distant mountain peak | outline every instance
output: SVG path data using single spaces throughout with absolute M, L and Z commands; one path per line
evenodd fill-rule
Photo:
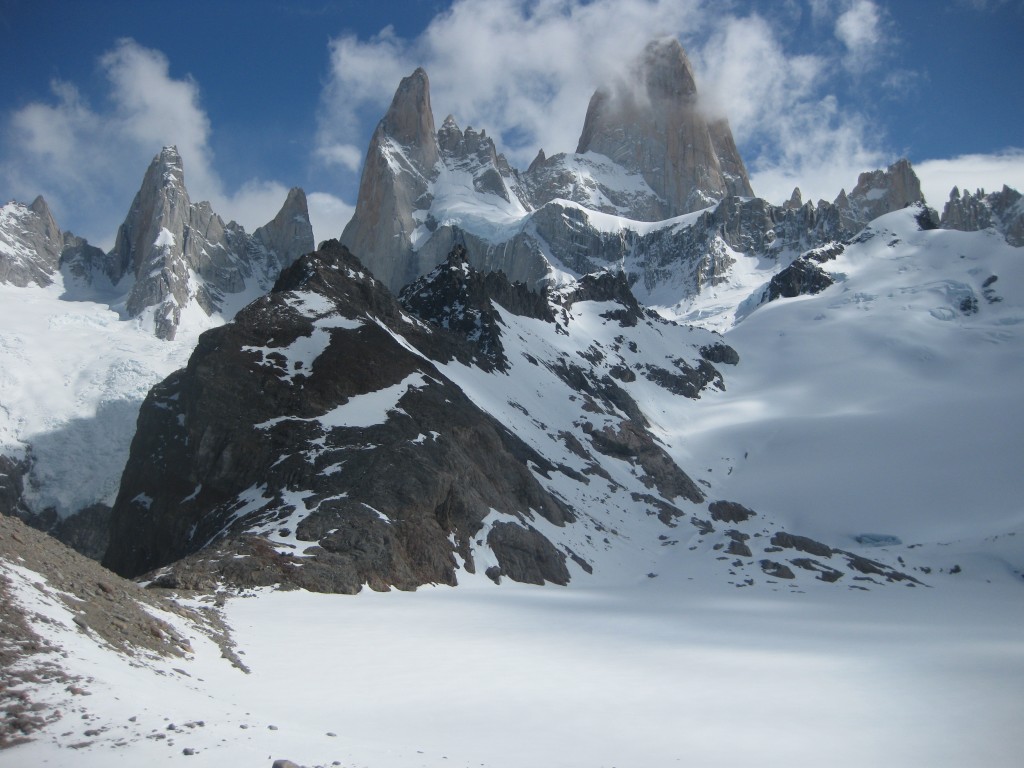
M 42 286 L 52 284 L 52 276 L 56 270 L 63 245 L 63 235 L 56 223 L 44 198 L 39 195 L 29 206 L 13 201 L 0 208 L 0 282 L 22 287 L 32 283 Z
M 207 202 L 192 203 L 185 184 L 184 163 L 176 147 L 167 145 L 153 158 L 109 256 L 106 271 L 111 283 L 118 284 L 127 277 L 131 282 L 125 309 L 130 318 L 150 316 L 154 333 L 162 339 L 174 338 L 185 311 L 195 304 L 207 317 L 222 309 L 227 294 L 239 294 L 249 287 L 267 290 L 282 268 L 315 247 L 303 191 L 292 188 L 280 213 L 252 237 L 233 222 L 226 225 Z
M 667 218 L 703 208 L 729 195 L 754 196 L 746 171 L 726 120 L 708 120 L 699 107 L 693 69 L 677 39 L 667 38 L 650 42 L 635 62 L 628 76 L 599 87 L 591 99 L 576 153 L 595 152 L 606 156 L 629 171 L 640 173 L 651 189 L 664 200 L 660 218 Z
M 417 68 L 412 74 L 402 79 L 388 110 L 378 127 L 379 133 L 396 141 L 408 150 L 410 158 L 424 171 L 433 167 L 438 159 L 435 124 L 431 107 L 429 81 L 427 74 L 422 68 Z
M 683 97 L 696 97 L 697 89 L 695 77 L 692 66 L 680 42 L 673 36 L 650 41 L 645 47 L 636 65 L 650 99 L 673 99 Z

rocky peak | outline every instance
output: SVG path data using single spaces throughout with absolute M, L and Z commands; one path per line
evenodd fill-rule
M 855 187 L 847 197 L 843 192 L 836 202 L 836 206 L 852 208 L 859 222 L 864 224 L 880 216 L 903 208 L 913 203 L 924 202 L 920 182 L 909 161 L 901 158 L 884 170 L 877 170 L 861 173 Z
M 429 184 L 438 172 L 440 152 L 430 104 L 429 81 L 424 70 L 418 69 L 401 81 L 389 109 L 377 126 L 371 139 L 361 177 L 355 212 L 342 233 L 340 241 L 353 252 L 361 255 L 377 278 L 395 291 L 422 273 L 413 259 L 412 235 L 419 224 L 413 214 L 430 207 Z M 458 129 L 452 120 L 444 122 L 442 134 L 446 142 L 458 144 Z
M 269 252 L 274 254 L 282 268 L 290 264 L 303 255 L 313 250 L 315 246 L 312 228 L 309 219 L 307 200 L 304 192 L 301 188 L 293 187 L 289 192 L 283 206 L 273 220 L 253 232 L 253 238 L 264 246 Z
M 125 308 L 129 318 L 144 318 L 159 338 L 173 339 L 186 309 L 194 303 L 207 317 L 222 310 L 226 294 L 238 294 L 248 289 L 255 295 L 268 289 L 282 268 L 314 247 L 304 192 L 293 188 L 276 219 L 258 230 L 260 237 L 251 237 L 234 221 L 226 225 L 207 202 L 192 203 L 186 187 L 183 160 L 175 147 L 166 147 L 152 160 L 107 260 L 105 271 L 111 282 L 129 290 Z
M 142 184 L 133 201 L 127 217 L 119 229 L 112 254 L 112 266 L 115 271 L 110 277 L 115 284 L 126 274 L 138 275 L 143 271 L 144 263 L 157 255 L 153 250 L 157 241 L 168 244 L 168 236 L 160 236 L 165 231 L 180 244 L 191 203 L 184 181 L 183 163 L 175 147 L 165 147 L 153 159 L 144 175 Z
M 378 127 L 379 133 L 393 140 L 403 147 L 407 156 L 421 172 L 428 174 L 438 161 L 438 151 L 435 127 L 430 101 L 429 80 L 426 71 L 418 67 L 412 74 L 402 79 L 397 89 L 391 105 Z
M 1019 247 L 1024 245 L 1024 199 L 1020 193 L 1006 185 L 998 192 L 986 194 L 984 190 L 979 189 L 974 193 L 965 190 L 962 195 L 958 187 L 953 188 L 943 211 L 940 224 L 941 228 L 965 231 L 976 231 L 990 228 L 994 228 L 1001 232 L 1009 244 Z
M 527 169 L 527 175 L 533 172 L 538 168 L 544 165 L 547 160 L 547 157 L 542 147 Z
M 696 97 L 697 91 L 696 83 L 692 67 L 679 41 L 675 38 L 664 38 L 649 42 L 642 53 L 636 65 L 641 74 L 648 97 L 652 100 L 690 98 Z
M 22 287 L 32 283 L 42 286 L 51 284 L 53 275 L 57 268 L 63 244 L 63 235 L 43 197 L 39 196 L 29 206 L 13 201 L 0 208 L 0 282 Z
M 38 195 L 28 208 L 39 217 L 39 233 L 49 242 L 57 243 L 63 241 L 63 235 L 52 214 L 43 196 Z
M 749 180 L 727 122 L 723 119 L 709 121 L 698 106 L 697 90 L 692 68 L 679 41 L 673 38 L 650 42 L 634 64 L 628 76 L 598 89 L 591 99 L 576 153 L 594 152 L 605 155 L 629 171 L 641 173 L 652 190 L 662 198 L 664 205 L 659 217 L 666 218 L 706 207 L 728 195 L 753 196 Z
M 511 171 L 504 157 L 498 154 L 493 140 L 489 138 L 484 130 L 478 132 L 468 126 L 465 131 L 461 131 L 452 116 L 447 117 L 438 133 L 438 144 L 441 156 L 448 169 L 469 172 L 473 177 L 474 191 L 498 195 L 507 202 L 512 201 L 504 177 L 511 176 Z

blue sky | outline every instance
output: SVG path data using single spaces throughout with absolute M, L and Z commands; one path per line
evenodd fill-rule
M 950 187 L 1024 186 L 1024 0 L 776 0 L 772 2 L 704 0 L 417 0 L 372 3 L 356 0 L 299 3 L 282 0 L 142 2 L 59 0 L 0 0 L 0 64 L 5 75 L 0 97 L 0 198 L 28 201 L 44 193 L 62 226 L 108 248 L 150 160 L 164 144 L 177 144 L 184 157 L 187 183 L 194 199 L 210 199 L 216 211 L 253 229 L 273 216 L 291 185 L 307 190 L 317 239 L 338 235 L 353 207 L 366 142 L 402 76 L 423 65 L 430 75 L 436 121 L 452 112 L 462 127 L 485 128 L 514 165 L 524 168 L 541 147 L 548 153 L 574 150 L 590 93 L 652 37 L 675 34 L 689 51 L 708 110 L 728 115 L 758 194 L 778 203 L 798 184 L 807 198 L 834 198 L 841 187 L 852 188 L 858 173 L 907 155 L 920 171 L 930 203 L 940 209 Z

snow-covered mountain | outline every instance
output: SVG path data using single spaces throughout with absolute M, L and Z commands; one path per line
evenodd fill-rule
M 595 93 L 576 154 L 540 155 L 524 173 L 511 167 L 484 130 L 434 123 L 426 72 L 405 77 L 370 143 L 356 213 L 340 239 L 313 249 L 302 194 L 294 189 L 276 220 L 250 236 L 189 199 L 173 148 L 154 159 L 110 255 L 58 229 L 44 202 L 4 207 L 0 221 L 0 506 L 37 522 L 46 509 L 77 524 L 62 532 L 122 576 L 145 577 L 146 591 L 7 518 L 0 520 L 0 658 L 8 661 L 0 747 L 29 734 L 37 740 L 6 753 L 25 763 L 56 761 L 133 764 L 180 755 L 201 766 L 287 757 L 319 765 L 702 764 L 741 759 L 785 767 L 828 759 L 851 767 L 911 754 L 926 765 L 1014 765 L 1019 758 L 1019 597 L 1024 564 L 1024 416 L 1018 392 L 1024 368 L 1024 203 L 1016 191 L 952 193 L 941 217 L 926 205 L 909 161 L 867 172 L 833 201 L 769 203 L 754 196 L 725 121 L 702 117 L 690 67 L 676 41 L 652 43 L 629 77 Z
M 41 196 L 28 206 L 13 201 L 0 208 L 0 489 L 2 508 L 59 528 L 76 512 L 113 503 L 142 400 L 153 385 L 186 362 L 200 332 L 230 319 L 237 310 L 268 290 L 283 267 L 314 247 L 303 191 L 292 190 L 276 218 L 250 235 L 233 222 L 226 224 L 206 204 L 189 201 L 181 159 L 174 147 L 166 147 L 154 159 L 121 229 L 114 249 L 107 254 L 58 226 Z M 79 520 L 66 523 L 65 539 L 91 538 L 89 532 L 75 529 Z M 97 548 L 87 545 L 98 557 L 105 545 L 105 531 Z
M 355 213 L 340 238 L 393 293 L 442 262 L 456 244 L 466 248 L 471 264 L 483 271 L 498 271 L 534 287 L 568 282 L 599 269 L 625 270 L 640 301 L 672 314 L 707 288 L 726 280 L 737 255 L 760 256 L 787 261 L 807 249 L 853 236 L 873 218 L 923 199 L 918 180 L 906 160 L 862 176 L 849 194 L 842 190 L 834 202 L 803 203 L 798 189 L 786 205 L 776 207 L 754 196 L 726 119 L 707 120 L 699 109 L 693 71 L 677 40 L 651 42 L 626 78 L 599 88 L 592 98 L 576 153 L 540 154 L 524 173 L 512 168 L 484 131 L 461 130 L 450 115 L 435 132 L 427 74 L 419 69 L 401 82 L 389 109 L 375 131 L 367 153 Z

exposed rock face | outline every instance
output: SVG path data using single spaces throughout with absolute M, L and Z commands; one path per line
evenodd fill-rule
M 941 220 L 941 228 L 965 231 L 976 231 L 990 228 L 994 228 L 1003 234 L 1009 244 L 1018 247 L 1024 246 L 1024 205 L 1021 194 L 1005 185 L 1001 191 L 987 194 L 982 190 L 978 190 L 975 194 L 965 191 L 962 196 L 958 187 L 954 187 L 944 208 Z
M 848 197 L 842 192 L 835 202 L 844 217 L 849 219 L 851 227 L 859 228 L 877 217 L 905 207 L 914 203 L 925 202 L 919 181 L 908 160 L 901 159 L 884 170 L 877 170 L 860 174 L 857 184 Z
M 413 257 L 412 236 L 418 225 L 413 214 L 430 206 L 427 197 L 429 183 L 437 174 L 439 151 L 430 104 L 429 81 L 424 70 L 418 69 L 401 81 L 390 107 L 373 134 L 364 164 L 355 212 L 341 236 L 341 242 L 354 252 L 364 255 L 367 265 L 378 279 L 395 291 L 422 273 Z
M 24 519 L 32 514 L 24 502 L 24 478 L 28 469 L 27 462 L 16 460 L 8 456 L 0 454 L 0 515 L 7 515 L 14 516 Z
M 640 298 L 669 283 L 681 302 L 728 279 L 736 254 L 774 257 L 852 238 L 873 218 L 922 200 L 919 181 L 906 159 L 885 169 L 862 174 L 850 195 L 842 191 L 835 202 L 804 203 L 798 188 L 782 207 L 754 198 L 744 166 L 726 121 L 707 118 L 699 109 L 692 69 L 678 41 L 670 39 L 650 43 L 626 80 L 599 89 L 592 98 L 576 153 L 548 155 L 540 151 L 525 173 L 512 169 L 484 131 L 461 130 L 450 115 L 434 133 L 427 76 L 421 69 L 404 79 L 372 139 L 364 169 L 356 211 L 341 238 L 394 293 L 434 268 L 456 247 L 464 247 L 468 263 L 480 271 L 498 271 L 533 288 L 612 268 L 625 271 Z M 707 208 L 697 217 L 678 216 Z M 614 222 L 598 214 L 618 216 Z
M 820 292 L 834 283 L 833 279 L 811 260 L 799 258 L 771 278 L 767 292 L 766 301 L 773 301 L 779 298 L 791 298 L 801 295 L 812 295 Z
M 650 42 L 633 69 L 632 80 L 599 89 L 591 99 L 576 153 L 596 152 L 605 155 L 629 171 L 639 172 L 653 191 L 664 201 L 664 207 L 655 221 L 706 207 L 728 195 L 753 196 L 748 177 L 725 119 L 709 121 L 700 111 L 697 104 L 697 90 L 691 66 L 678 40 L 672 38 Z
M 341 242 L 362 256 L 370 270 L 395 293 L 444 259 L 454 246 L 465 246 L 470 263 L 482 271 L 504 271 L 510 278 L 533 285 L 549 277 L 548 252 L 570 266 L 581 245 L 561 223 L 566 209 L 552 201 L 569 200 L 590 209 L 650 222 L 708 206 L 730 194 L 751 196 L 749 181 L 725 120 L 708 122 L 697 110 L 692 71 L 678 42 L 652 42 L 635 68 L 636 83 L 618 84 L 595 93 L 577 154 L 539 155 L 524 175 L 512 168 L 483 131 L 461 130 L 450 115 L 435 134 L 426 72 L 420 68 L 401 82 L 390 108 L 376 129 L 366 157 L 355 214 L 341 235 Z M 501 222 L 483 223 L 489 214 L 465 216 L 465 194 L 475 195 Z M 529 219 L 534 226 L 510 226 L 510 222 Z M 591 270 L 569 267 L 580 274 Z
M 462 362 L 475 364 L 486 370 L 508 370 L 499 328 L 500 320 L 491 303 L 493 301 L 515 314 L 554 322 L 554 316 L 544 293 L 534 293 L 521 283 L 510 283 L 503 273 L 482 273 L 468 266 L 465 247 L 457 246 L 444 262 L 427 275 L 418 279 L 403 289 L 399 297 L 401 304 L 418 318 L 430 322 L 463 338 L 474 351 L 472 357 L 463 357 Z
M 106 275 L 112 284 L 118 284 L 126 277 L 133 281 L 126 303 L 126 311 L 131 318 L 151 313 L 154 332 L 159 338 L 173 339 L 185 308 L 195 302 L 208 316 L 221 308 L 225 295 L 243 292 L 249 284 L 267 290 L 281 269 L 314 245 L 303 193 L 293 189 L 276 219 L 258 230 L 260 236 L 250 237 L 236 222 L 224 223 L 207 202 L 192 203 L 186 190 L 182 160 L 175 147 L 165 147 L 150 165 L 105 265 Z
M 279 272 L 303 255 L 314 250 L 314 238 L 311 224 L 309 220 L 307 200 L 304 192 L 300 187 L 291 188 L 281 209 L 272 221 L 254 231 L 252 236 L 255 241 L 261 244 L 269 256 L 277 262 L 270 265 Z
M 573 519 L 569 511 L 539 485 L 525 465 L 546 466 L 547 462 L 479 409 L 423 356 L 451 360 L 459 340 L 411 320 L 387 291 L 336 241 L 285 271 L 273 292 L 241 311 L 233 324 L 205 333 L 188 366 L 155 388 L 146 402 L 113 515 L 112 541 L 104 562 L 119 572 L 135 575 L 172 562 L 215 542 L 205 556 L 227 567 L 234 558 L 235 538 L 258 532 L 277 545 L 266 551 L 275 580 L 323 591 L 354 592 L 362 586 L 411 588 L 429 582 L 455 584 L 458 565 L 474 570 L 470 544 L 491 509 L 503 514 L 511 526 L 539 515 L 556 526 Z M 371 418 L 351 402 L 363 396 L 389 401 Z M 529 536 L 515 546 L 551 545 Z M 281 563 L 281 550 L 294 555 Z
M 0 208 L 0 282 L 22 287 L 34 283 L 41 286 L 49 285 L 57 268 L 61 252 L 64 246 L 63 234 L 57 225 L 44 199 L 39 195 L 29 207 L 13 201 Z
M 504 156 L 498 153 L 492 139 L 487 136 L 485 131 L 475 132 L 471 126 L 464 131 L 460 130 L 453 116 L 449 115 L 438 132 L 437 139 L 444 166 L 451 171 L 468 173 L 472 178 L 473 190 L 482 195 L 494 195 L 512 204 L 514 195 L 527 209 L 531 205 L 527 192 L 520 187 L 519 173 L 513 170 Z

